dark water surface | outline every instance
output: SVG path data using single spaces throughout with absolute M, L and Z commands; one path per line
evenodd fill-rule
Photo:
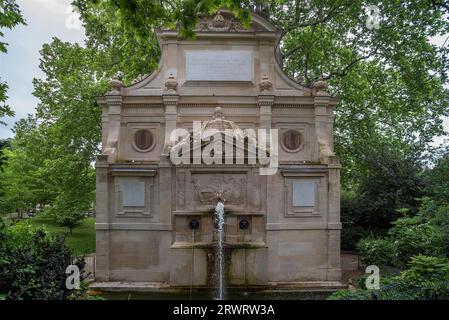
M 100 295 L 107 300 L 209 300 L 214 299 L 214 294 L 210 292 L 130 292 L 107 292 Z M 244 291 L 228 292 L 225 298 L 228 300 L 325 300 L 331 293 L 329 292 L 295 292 L 291 291 L 273 292 L 256 292 Z

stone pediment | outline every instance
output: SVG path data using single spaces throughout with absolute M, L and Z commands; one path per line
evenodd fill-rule
M 156 31 L 162 54 L 158 69 L 151 74 L 138 76 L 131 86 L 122 88 L 122 94 L 132 96 L 155 96 L 168 95 L 191 96 L 250 96 L 269 95 L 294 97 L 299 96 L 312 96 L 312 90 L 299 84 L 285 75 L 279 65 L 278 47 L 282 32 L 270 22 L 257 14 L 252 15 L 252 21 L 249 28 L 245 29 L 232 13 L 226 10 L 221 10 L 215 15 L 201 17 L 199 22 L 195 29 L 196 35 L 195 40 L 179 39 L 177 30 L 160 29 Z
M 202 155 L 204 149 L 208 146 L 215 143 L 216 136 L 221 139 L 223 156 L 223 164 L 226 158 L 231 158 L 235 160 L 236 155 L 243 155 L 244 164 L 248 162 L 248 158 L 256 159 L 260 148 L 264 150 L 269 157 L 269 152 L 265 147 L 258 144 L 255 136 L 249 135 L 243 130 L 238 127 L 234 122 L 225 119 L 221 107 L 217 107 L 212 120 L 206 121 L 202 124 L 201 133 L 191 133 L 183 138 L 173 146 L 166 146 L 166 154 L 168 157 L 173 150 L 178 150 L 178 152 L 188 152 L 191 158 L 198 154 Z M 226 154 L 226 148 L 232 149 L 232 154 Z

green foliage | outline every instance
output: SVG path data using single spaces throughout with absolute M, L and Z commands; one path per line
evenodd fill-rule
M 3 177 L 5 194 L 0 203 L 0 210 L 4 212 L 13 211 L 17 208 L 34 208 L 37 204 L 52 205 L 52 212 L 57 221 L 71 229 L 76 226 L 84 214 L 91 206 L 95 197 L 95 173 L 92 164 L 99 151 L 101 126 L 100 121 L 100 110 L 94 98 L 104 92 L 106 87 L 106 81 L 98 78 L 102 74 L 96 72 L 95 65 L 96 52 L 55 39 L 52 43 L 44 46 L 41 52 L 42 56 L 40 66 L 45 75 L 45 79 L 34 79 L 35 96 L 41 99 L 36 111 L 36 117 L 29 117 L 18 122 L 15 127 L 16 136 L 13 140 L 8 162 Z
M 27 299 L 57 299 L 59 300 L 73 298 L 85 294 L 82 290 L 75 292 L 66 288 L 65 284 L 67 276 L 65 273 L 67 266 L 74 264 L 78 266 L 83 277 L 85 264 L 83 259 L 73 259 L 70 249 L 64 243 L 64 239 L 60 237 L 51 237 L 44 231 L 40 229 L 36 230 L 31 229 L 30 225 L 20 223 L 6 229 L 3 223 L 0 227 L 0 292 L 6 293 L 6 299 L 22 300 Z
M 411 149 L 407 153 L 402 152 L 393 145 L 387 145 L 381 144 L 371 148 L 365 149 L 365 155 L 362 163 L 365 168 L 365 175 L 358 177 L 358 183 L 357 194 L 352 201 L 353 205 L 351 215 L 351 219 L 358 225 L 382 228 L 388 228 L 390 223 L 401 216 L 399 209 L 407 208 L 413 216 L 418 210 L 419 200 L 423 195 L 424 183 L 421 174 L 423 167 L 419 157 L 419 152 Z
M 352 187 L 352 191 L 343 192 L 341 204 L 341 218 L 343 227 L 342 234 L 342 249 L 354 249 L 356 241 L 369 236 L 383 236 L 389 227 L 391 222 L 405 215 L 414 215 L 418 210 L 419 200 L 424 194 L 425 184 L 422 176 L 423 166 L 420 156 L 420 152 L 411 147 L 406 153 L 397 149 L 392 145 L 382 143 L 376 146 L 367 146 L 363 160 L 358 164 L 364 167 L 364 175 L 353 174 L 358 177 L 357 185 Z
M 48 147 L 49 143 L 44 137 L 42 130 L 38 128 L 37 121 L 34 117 L 28 117 L 28 119 L 23 119 L 16 123 L 14 130 L 16 134 L 15 138 L 11 141 L 11 150 L 5 150 L 5 155 L 8 159 L 4 167 L 4 172 L 0 172 L 3 194 L 0 200 L 0 212 L 5 213 L 9 213 L 14 211 L 19 208 L 25 209 L 29 208 L 33 208 L 40 203 L 48 203 L 57 196 L 55 191 L 57 186 L 51 180 L 47 170 L 49 161 L 46 158 L 51 154 Z
M 398 267 L 402 269 L 406 268 L 412 256 L 423 255 L 446 258 L 449 257 L 449 206 L 438 205 L 436 201 L 429 198 L 422 198 L 422 205 L 418 214 L 413 217 L 406 217 L 400 218 L 392 223 L 393 227 L 388 232 L 386 236 L 382 238 L 366 238 L 359 241 L 357 245 L 357 249 L 363 262 L 367 264 L 374 264 L 379 266 L 386 265 Z
M 411 258 L 408 269 L 402 272 L 399 276 L 393 277 L 385 277 L 381 276 L 380 290 L 369 290 L 363 287 L 354 291 L 344 290 L 340 290 L 331 295 L 328 299 L 331 300 L 417 300 L 440 299 L 448 299 L 449 295 L 449 267 L 447 259 L 428 256 L 419 255 Z
M 90 217 L 83 220 L 82 224 L 78 226 L 74 229 L 72 234 L 68 233 L 67 227 L 62 226 L 55 221 L 52 217 L 48 217 L 44 214 L 39 214 L 31 219 L 22 220 L 16 224 L 28 223 L 33 230 L 44 229 L 50 236 L 54 237 L 59 236 L 64 238 L 66 243 L 75 255 L 82 255 L 95 253 L 95 218 Z
M 420 254 L 434 256 L 445 256 L 445 243 L 444 236 L 440 229 L 430 223 L 418 223 L 416 219 L 408 218 L 402 218 L 394 222 L 394 227 L 389 232 L 388 239 L 394 243 L 394 253 L 393 260 L 394 265 L 404 268 L 412 256 Z
M 412 285 L 414 285 L 426 282 L 445 281 L 449 281 L 449 267 L 447 259 L 437 257 L 421 255 L 418 255 L 411 258 L 409 264 L 409 269 L 401 273 L 399 279 L 404 281 Z
M 387 239 L 363 239 L 358 242 L 356 247 L 362 261 L 364 263 L 367 265 L 371 265 L 384 266 L 392 264 L 392 259 L 394 252 L 394 246 L 392 242 Z
M 3 172 L 3 168 L 2 168 L 7 159 L 7 158 L 4 151 L 5 150 L 11 146 L 11 140 L 9 139 L 0 139 L 0 172 Z
M 71 197 L 68 199 L 63 196 L 67 195 L 63 195 L 57 198 L 54 204 L 46 210 L 46 214 L 54 219 L 54 221 L 63 226 L 69 229 L 70 234 L 72 234 L 74 228 L 80 225 L 86 217 L 85 213 L 89 210 L 89 203 L 78 202 L 76 196 Z
M 343 227 L 341 231 L 341 249 L 351 251 L 356 249 L 356 245 L 362 238 L 366 238 L 378 236 L 382 235 L 383 230 L 376 230 L 370 229 L 366 227 L 359 226 L 348 223 L 343 222 Z
M 439 153 L 437 158 L 434 162 L 434 166 L 426 171 L 425 177 L 427 181 L 427 189 L 426 191 L 427 195 L 440 203 L 447 204 L 449 203 L 449 181 L 448 177 L 449 173 L 449 147 L 446 147 Z
M 5 28 L 12 29 L 16 26 L 22 24 L 26 24 L 22 16 L 19 8 L 15 0 L 0 0 L 0 53 L 7 53 L 7 43 L 2 41 L 4 36 L 3 29 Z M 3 125 L 4 123 L 1 119 L 5 116 L 13 116 L 14 112 L 10 108 L 8 105 L 3 104 L 8 98 L 6 94 L 7 93 L 8 85 L 5 83 L 0 81 L 0 125 Z

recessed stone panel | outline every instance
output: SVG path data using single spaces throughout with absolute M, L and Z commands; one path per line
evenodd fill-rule
M 144 207 L 145 203 L 145 182 L 137 180 L 130 178 L 132 179 L 123 179 L 120 183 L 120 187 L 122 194 L 122 203 L 124 207 Z
M 186 52 L 186 81 L 252 81 L 253 75 L 253 62 L 252 53 L 249 51 L 219 51 L 206 50 L 202 51 L 190 51 Z
M 316 203 L 316 183 L 312 181 L 293 181 L 293 207 L 314 207 Z

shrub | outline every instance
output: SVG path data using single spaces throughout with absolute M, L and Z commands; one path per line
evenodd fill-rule
M 443 258 L 420 255 L 411 258 L 409 265 L 409 269 L 406 270 L 397 278 L 398 282 L 414 290 L 418 298 L 431 299 L 445 299 L 449 298 L 449 266 L 447 260 Z
M 352 251 L 356 249 L 357 244 L 361 239 L 366 238 L 377 238 L 386 235 L 387 230 L 381 229 L 377 229 L 365 227 L 358 226 L 353 224 L 349 224 L 344 222 L 342 223 L 341 238 L 341 249 L 344 250 Z
M 412 218 L 401 218 L 393 222 L 393 227 L 388 232 L 387 237 L 375 239 L 369 238 L 360 240 L 357 245 L 357 249 L 363 262 L 367 264 L 374 264 L 379 266 L 383 266 L 387 265 L 405 269 L 412 256 L 419 255 L 423 255 L 441 257 L 447 257 L 449 245 L 449 231 L 440 214 L 432 213 L 432 217 L 429 219 L 429 210 L 425 209 L 422 214 Z M 440 217 L 438 221 L 436 217 Z M 439 223 L 434 222 L 439 221 Z
M 363 286 L 354 291 L 346 290 L 339 290 L 327 298 L 330 300 L 416 300 L 439 299 L 449 299 L 449 267 L 446 260 L 442 258 L 425 256 L 420 255 L 411 258 L 408 269 L 402 272 L 399 276 L 393 277 L 386 277 L 381 275 L 380 282 L 380 290 L 368 290 Z M 362 282 L 364 277 L 359 281 Z
M 393 265 L 403 268 L 406 267 L 411 257 L 415 255 L 424 255 L 445 257 L 445 239 L 441 229 L 428 222 L 424 223 L 419 223 L 418 219 L 412 218 L 401 218 L 394 222 L 394 227 L 389 232 L 387 239 L 393 243 L 394 252 L 393 261 Z
M 85 263 L 83 259 L 73 260 L 71 250 L 65 245 L 63 237 L 50 237 L 45 231 L 40 229 L 35 231 L 31 229 L 29 225 L 20 223 L 8 228 L 7 229 L 3 223 L 0 227 L 0 236 L 1 240 L 0 247 L 0 292 L 6 293 L 6 299 L 57 299 L 59 300 L 73 298 L 84 295 L 83 290 L 77 291 L 67 289 L 65 284 L 67 277 L 65 271 L 68 265 L 74 264 L 78 266 L 81 274 L 81 280 L 83 280 Z
M 371 239 L 369 238 L 360 240 L 357 245 L 357 249 L 360 255 L 362 262 L 367 265 L 371 265 L 384 266 L 392 264 L 392 259 L 394 255 L 394 250 L 393 243 L 386 239 Z

